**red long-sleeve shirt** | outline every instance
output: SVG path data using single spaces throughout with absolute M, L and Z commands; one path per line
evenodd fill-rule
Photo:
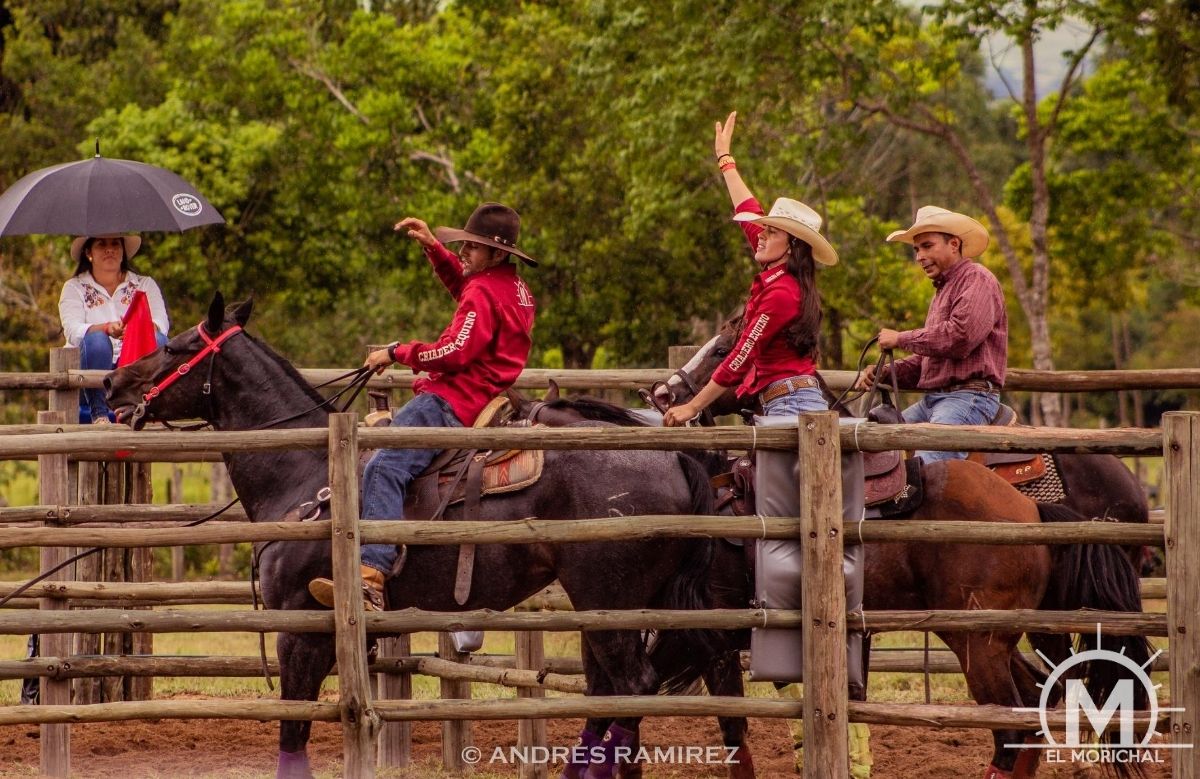
M 470 426 L 487 403 L 513 384 L 526 365 L 531 345 L 531 333 L 535 316 L 535 300 L 517 274 L 515 264 L 506 262 L 466 277 L 458 258 L 440 242 L 424 251 L 439 278 L 458 303 L 454 318 L 436 342 L 428 343 L 413 341 L 395 346 L 393 353 L 397 361 L 428 374 L 414 382 L 414 393 L 433 393 L 446 400 L 462 423 Z
M 1007 313 L 1000 284 L 989 269 L 974 261 L 965 258 L 941 273 L 934 281 L 936 290 L 929 307 L 924 327 L 900 332 L 897 346 L 914 354 L 895 363 L 899 387 L 935 390 L 972 379 L 987 379 L 1000 388 L 1005 382 L 1007 359 Z
M 784 331 L 800 314 L 803 294 L 796 279 L 782 266 L 758 273 L 752 283 L 744 314 L 742 333 L 735 347 L 713 374 L 713 380 L 725 387 L 737 386 L 737 394 L 741 397 L 757 394 L 775 381 L 800 375 L 814 375 L 816 367 L 811 355 L 798 355 L 787 341 Z M 753 253 L 757 248 L 757 239 L 763 227 L 744 221 L 741 225 Z M 737 205 L 735 212 L 764 213 L 760 203 L 753 197 Z

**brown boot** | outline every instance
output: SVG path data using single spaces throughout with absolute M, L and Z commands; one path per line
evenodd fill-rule
M 371 566 L 362 565 L 360 568 L 362 579 L 363 606 L 365 611 L 384 611 L 384 574 Z M 334 583 L 331 579 L 323 578 L 318 578 L 311 581 L 308 586 L 309 592 L 318 602 L 327 607 L 334 608 L 334 598 L 333 593 Z

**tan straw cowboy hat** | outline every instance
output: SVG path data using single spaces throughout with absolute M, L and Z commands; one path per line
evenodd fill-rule
M 838 260 L 837 252 L 832 246 L 819 232 L 822 225 L 822 219 L 816 211 L 799 201 L 788 198 L 778 198 L 766 216 L 750 212 L 741 212 L 734 215 L 733 220 L 740 222 L 750 222 L 762 225 L 770 225 L 806 242 L 812 249 L 814 259 L 821 264 L 829 266 L 837 264 Z
M 886 240 L 890 242 L 902 242 L 912 244 L 916 236 L 925 233 L 944 233 L 958 237 L 962 240 L 962 253 L 964 257 L 975 258 L 983 254 L 989 244 L 989 233 L 981 223 L 971 217 L 942 208 L 928 205 L 918 209 L 914 224 L 906 230 L 892 232 Z
M 132 235 L 106 234 L 97 236 L 80 236 L 73 239 L 70 249 L 70 255 L 73 261 L 78 262 L 84 245 L 88 240 L 98 238 L 121 238 L 124 245 L 125 260 L 131 259 L 140 249 L 142 242 L 140 236 Z
M 502 204 L 489 202 L 479 205 L 469 218 L 463 229 L 439 227 L 435 230 L 436 237 L 444 244 L 466 241 L 470 241 L 506 251 L 519 257 L 529 266 L 537 266 L 538 262 L 516 247 L 520 226 L 520 218 L 516 211 Z

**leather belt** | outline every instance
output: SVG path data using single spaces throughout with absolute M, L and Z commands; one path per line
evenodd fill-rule
M 946 392 L 965 391 L 971 391 L 995 393 L 1000 393 L 1000 386 L 989 380 L 983 379 L 974 379 L 948 385 L 940 391 Z
M 776 381 L 768 385 L 759 395 L 760 403 L 764 405 L 775 399 L 789 394 L 802 388 L 819 388 L 819 384 L 815 376 L 807 375 L 802 375 Z

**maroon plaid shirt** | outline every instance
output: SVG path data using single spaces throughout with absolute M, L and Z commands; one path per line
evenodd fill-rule
M 898 347 L 913 352 L 912 356 L 895 362 L 899 387 L 911 389 L 939 390 L 964 381 L 985 379 L 1002 388 L 1005 379 L 1007 359 L 1007 316 L 1002 290 L 996 278 L 987 268 L 972 260 L 963 260 L 940 274 L 933 282 L 936 289 L 923 328 L 900 332 Z

